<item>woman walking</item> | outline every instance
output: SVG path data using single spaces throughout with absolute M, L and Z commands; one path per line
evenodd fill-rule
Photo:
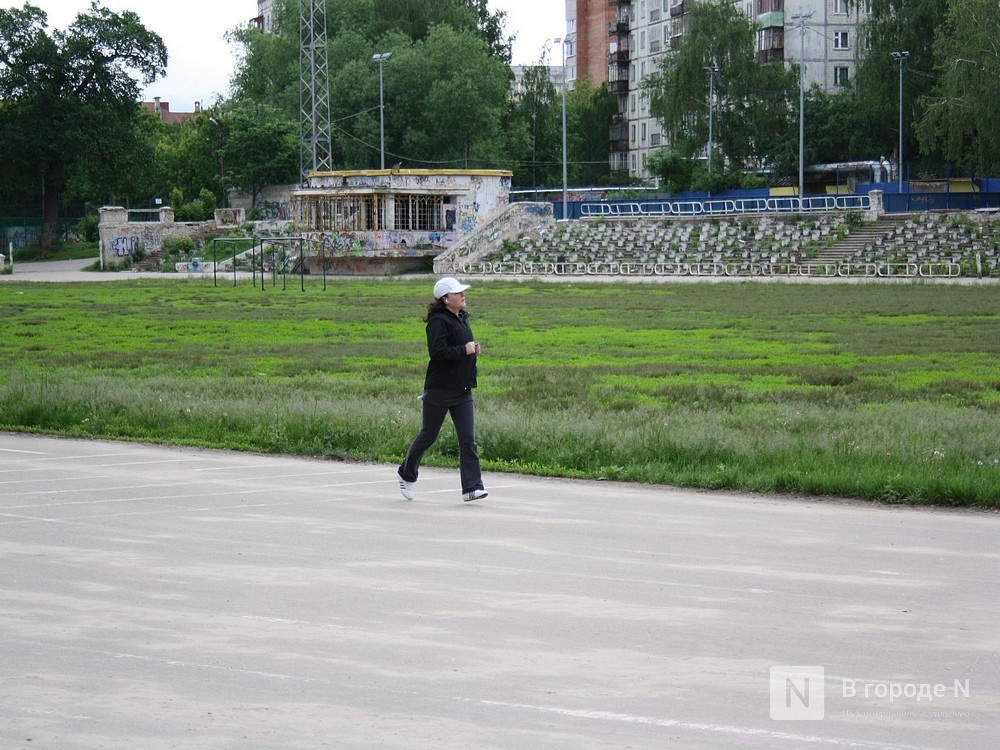
M 434 300 L 429 304 L 426 319 L 426 333 L 429 358 L 422 397 L 422 427 L 410 446 L 398 472 L 399 491 L 408 500 L 413 500 L 420 463 L 425 452 L 436 440 L 446 415 L 450 413 L 459 440 L 462 499 L 467 502 L 485 498 L 488 494 L 484 488 L 475 436 L 474 401 L 472 389 L 476 387 L 477 355 L 481 353 L 481 347 L 474 339 L 466 307 L 465 291 L 470 287 L 446 276 L 437 281 L 433 289 Z

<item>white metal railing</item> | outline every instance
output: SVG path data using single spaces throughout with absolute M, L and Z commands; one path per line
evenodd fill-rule
M 579 204 L 580 216 L 584 218 L 609 217 L 634 217 L 667 216 L 685 217 L 690 216 L 710 216 L 738 214 L 783 213 L 801 213 L 855 210 L 871 210 L 871 201 L 868 195 L 844 195 L 841 196 L 783 197 L 658 201 L 610 202 L 586 202 Z
M 463 264 L 460 271 L 464 275 L 546 276 L 652 276 L 661 277 L 694 276 L 761 277 L 792 277 L 799 276 L 837 278 L 857 277 L 880 278 L 952 278 L 961 276 L 961 266 L 956 263 L 903 263 L 899 264 L 875 262 L 857 263 L 755 263 L 724 261 L 698 263 L 621 261 L 617 262 L 593 261 L 587 262 L 511 261 L 476 261 Z

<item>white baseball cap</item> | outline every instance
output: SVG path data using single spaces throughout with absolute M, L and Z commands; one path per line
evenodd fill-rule
M 448 294 L 462 292 L 470 288 L 470 286 L 465 284 L 461 284 L 458 280 L 452 277 L 444 277 L 436 282 L 433 289 L 433 295 L 435 299 L 439 299 Z

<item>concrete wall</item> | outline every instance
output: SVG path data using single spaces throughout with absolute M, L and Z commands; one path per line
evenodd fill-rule
M 505 240 L 513 240 L 525 232 L 543 233 L 550 232 L 555 225 L 552 204 L 523 202 L 511 205 L 481 226 L 476 232 L 472 233 L 434 260 L 434 272 L 439 274 L 458 273 L 465 265 L 473 262 L 497 250 Z
M 164 240 L 170 237 L 189 237 L 198 242 L 245 222 L 245 214 L 242 209 L 217 209 L 215 220 L 203 222 L 174 222 L 174 211 L 169 207 L 151 210 L 130 210 L 122 207 L 108 206 L 99 209 L 99 234 L 102 268 L 123 263 L 136 255 L 140 250 L 146 257 L 162 250 Z
M 295 226 L 307 239 L 313 255 L 381 258 L 432 257 L 474 232 L 476 228 L 509 205 L 511 172 L 499 170 L 394 170 L 347 171 L 311 174 L 307 188 L 295 191 L 292 196 Z M 320 206 L 325 202 L 355 196 L 376 196 L 385 209 L 377 227 L 364 230 L 340 228 Z M 445 200 L 443 208 L 448 217 L 438 229 L 423 230 L 396 227 L 394 208 L 396 201 L 414 196 L 433 196 Z

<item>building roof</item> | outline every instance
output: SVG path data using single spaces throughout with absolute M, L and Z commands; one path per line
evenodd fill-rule
M 142 102 L 142 105 L 146 110 L 158 115 L 161 121 L 167 123 L 179 123 L 197 116 L 201 111 L 201 107 L 200 102 L 195 102 L 195 112 L 171 112 L 169 102 L 161 101 L 159 97 L 154 97 L 154 101 L 150 102 Z

